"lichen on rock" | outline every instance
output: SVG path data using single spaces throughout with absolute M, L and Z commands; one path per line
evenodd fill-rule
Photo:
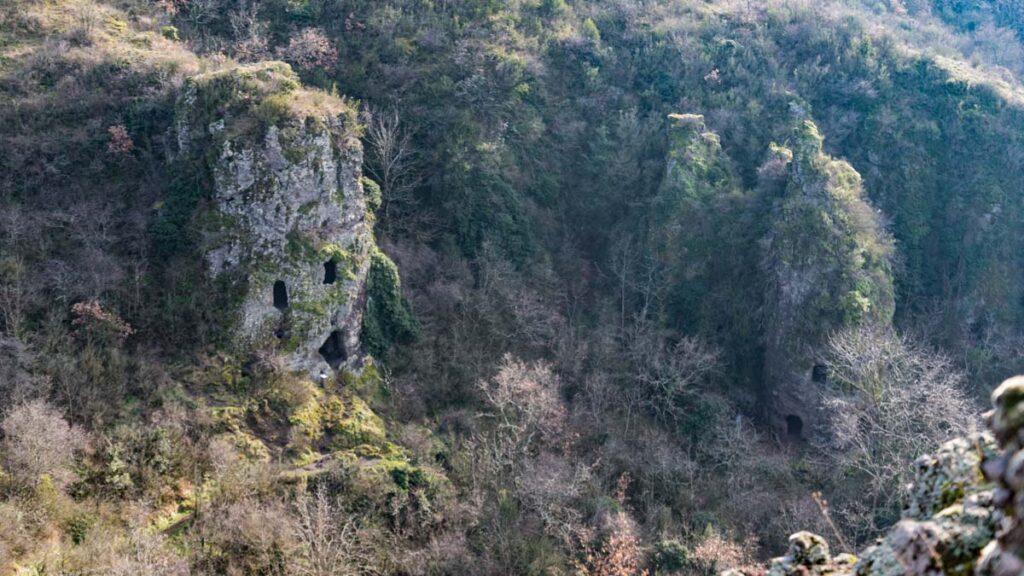
M 375 245 L 361 175 L 362 153 L 354 110 L 343 101 L 326 93 L 303 89 L 287 63 L 269 62 L 198 75 L 188 81 L 179 104 L 177 127 L 180 153 L 203 165 L 213 178 L 213 190 L 207 211 L 201 218 L 201 248 L 211 277 L 231 279 L 230 289 L 240 293 L 231 340 L 238 347 L 274 346 L 284 354 L 291 369 L 315 372 L 357 363 L 362 314 L 361 298 Z
M 768 575 L 805 574 L 843 576 L 1018 576 L 1024 573 L 1024 418 L 1024 377 L 1017 377 L 1004 382 L 992 395 L 994 409 L 988 418 L 992 434 L 981 434 L 948 442 L 933 455 L 918 459 L 911 499 L 902 519 L 885 536 L 861 553 L 855 563 L 848 558 L 830 557 L 823 539 L 807 533 L 793 535 L 788 555 L 774 561 Z M 754 576 L 754 572 L 732 571 L 725 573 L 734 576 Z
M 767 281 L 765 300 L 765 381 L 774 394 L 772 416 L 777 428 L 786 429 L 785 416 L 789 413 L 801 418 L 801 430 L 812 435 L 817 429 L 814 406 L 818 400 L 816 360 L 830 333 L 843 328 L 865 324 L 888 325 L 894 311 L 894 290 L 891 269 L 892 241 L 865 198 L 859 174 L 846 162 L 829 157 L 823 150 L 823 139 L 812 120 L 798 119 L 786 147 L 774 146 L 761 177 L 776 184 L 762 186 L 776 191 L 769 230 L 765 238 L 762 265 Z

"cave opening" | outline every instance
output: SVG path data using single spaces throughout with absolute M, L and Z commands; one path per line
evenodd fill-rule
M 785 420 L 786 420 L 787 435 L 791 438 L 799 438 L 802 436 L 803 428 L 803 420 L 798 416 L 790 414 L 786 416 Z
M 329 336 L 320 348 L 319 353 L 332 369 L 338 370 L 347 358 L 342 335 L 340 331 L 334 330 Z
M 818 364 L 813 367 L 812 372 L 812 382 L 822 384 L 827 383 L 828 377 L 828 367 L 823 364 Z
M 324 263 L 324 278 L 323 283 L 326 285 L 334 284 L 337 280 L 337 263 L 333 259 Z
M 280 310 L 284 310 L 289 307 L 287 286 L 284 281 L 279 280 L 274 283 L 273 290 L 273 303 L 274 307 Z

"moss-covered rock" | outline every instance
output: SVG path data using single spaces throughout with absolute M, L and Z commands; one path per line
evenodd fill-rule
M 747 249 L 756 243 L 756 238 L 745 235 L 741 228 L 747 200 L 729 159 L 723 151 L 718 136 L 706 127 L 703 116 L 692 114 L 671 114 L 669 118 L 669 145 L 666 174 L 658 193 L 651 203 L 649 241 L 652 251 L 666 278 L 663 321 L 670 326 L 713 332 L 713 327 L 732 320 L 731 309 L 746 307 L 734 300 L 731 306 L 713 295 L 727 293 L 736 300 L 744 297 L 743 285 L 732 274 L 743 267 L 742 257 L 755 255 Z
M 325 416 L 325 428 L 331 435 L 331 445 L 336 451 L 363 445 L 378 445 L 384 443 L 386 436 L 384 423 L 363 400 L 354 396 L 343 403 L 343 409 L 339 410 L 342 402 L 336 397 L 332 398 L 330 402 L 331 409 Z
M 289 416 L 289 422 L 293 429 L 291 449 L 300 453 L 312 447 L 332 452 L 359 449 L 362 457 L 375 457 L 392 452 L 386 440 L 386 429 L 383 421 L 360 397 L 352 395 L 346 397 L 318 391 L 303 404 L 295 409 Z
M 200 229 L 201 245 L 211 277 L 232 279 L 224 287 L 238 297 L 230 315 L 230 342 L 241 354 L 255 347 L 276 347 L 290 360 L 288 368 L 313 373 L 355 364 L 360 355 L 361 298 L 374 251 L 372 224 L 361 176 L 362 153 L 354 108 L 326 93 L 302 88 L 290 66 L 281 62 L 266 62 L 198 75 L 188 80 L 178 106 L 177 133 L 180 156 L 205 167 L 213 181 L 210 201 L 195 218 Z
M 778 427 L 786 431 L 785 415 L 800 417 L 803 436 L 816 433 L 815 406 L 818 395 L 815 388 L 823 376 L 814 374 L 815 359 L 832 331 L 862 324 L 891 324 L 894 308 L 894 291 L 891 267 L 893 242 L 881 225 L 875 212 L 864 197 L 860 176 L 848 163 L 831 158 L 823 152 L 823 138 L 811 120 L 799 119 L 785 149 L 776 146 L 762 174 L 766 180 L 784 178 L 780 197 L 774 198 L 770 228 L 764 240 L 762 267 L 766 276 L 765 313 L 765 380 L 774 395 L 772 415 Z
M 786 556 L 773 560 L 768 576 L 787 576 L 827 574 L 828 567 L 832 561 L 828 544 L 823 538 L 808 532 L 799 532 L 789 537 L 789 549 Z
M 980 465 L 983 460 L 996 454 L 997 448 L 993 438 L 987 434 L 980 434 L 972 438 L 955 439 L 945 444 L 934 454 L 923 456 L 915 462 L 916 474 L 910 501 L 904 517 L 921 520 L 927 519 L 947 508 L 961 502 L 965 497 L 974 493 L 983 482 Z
M 865 550 L 854 562 L 852 558 L 830 557 L 823 539 L 807 533 L 793 535 L 787 556 L 774 560 L 769 574 L 773 576 L 804 575 L 863 576 L 1006 576 L 1024 574 L 1024 509 L 1021 505 L 1024 488 L 1024 423 L 1018 417 L 1024 404 L 1024 377 L 1005 381 L 993 394 L 994 409 L 989 423 L 998 441 L 998 447 L 987 433 L 946 443 L 936 454 L 918 459 L 911 501 L 902 520 L 874 545 Z M 731 576 L 753 576 L 756 572 L 734 571 Z

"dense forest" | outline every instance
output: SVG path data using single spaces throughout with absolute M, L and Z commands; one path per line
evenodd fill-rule
M 981 417 L 998 383 L 1024 370 L 1024 4 L 1003 0 L 0 0 L 0 575 L 264 575 L 575 574 L 579 575 L 852 574 L 853 554 L 882 539 L 856 574 L 1024 574 L 1024 525 L 1015 525 L 1020 455 L 1024 382 L 997 389 L 994 416 Z M 931 538 L 939 551 L 918 566 L 899 551 Z M 970 532 L 932 518 L 978 518 Z M 1003 558 L 977 561 L 998 540 Z

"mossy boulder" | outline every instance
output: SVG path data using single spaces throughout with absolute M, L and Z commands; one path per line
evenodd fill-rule
M 358 396 L 343 397 L 336 394 L 318 392 L 291 413 L 289 421 L 293 428 L 292 449 L 299 451 L 307 449 L 311 446 L 329 451 L 341 451 L 359 448 L 369 456 L 373 456 L 388 453 L 386 438 L 386 429 L 383 420 Z
M 354 396 L 344 402 L 344 408 L 340 411 L 341 403 L 340 399 L 334 398 L 331 405 L 332 409 L 328 411 L 325 423 L 325 428 L 331 435 L 331 445 L 336 451 L 361 445 L 378 445 L 384 443 L 386 437 L 386 433 L 383 421 L 372 410 L 365 402 L 358 397 Z

